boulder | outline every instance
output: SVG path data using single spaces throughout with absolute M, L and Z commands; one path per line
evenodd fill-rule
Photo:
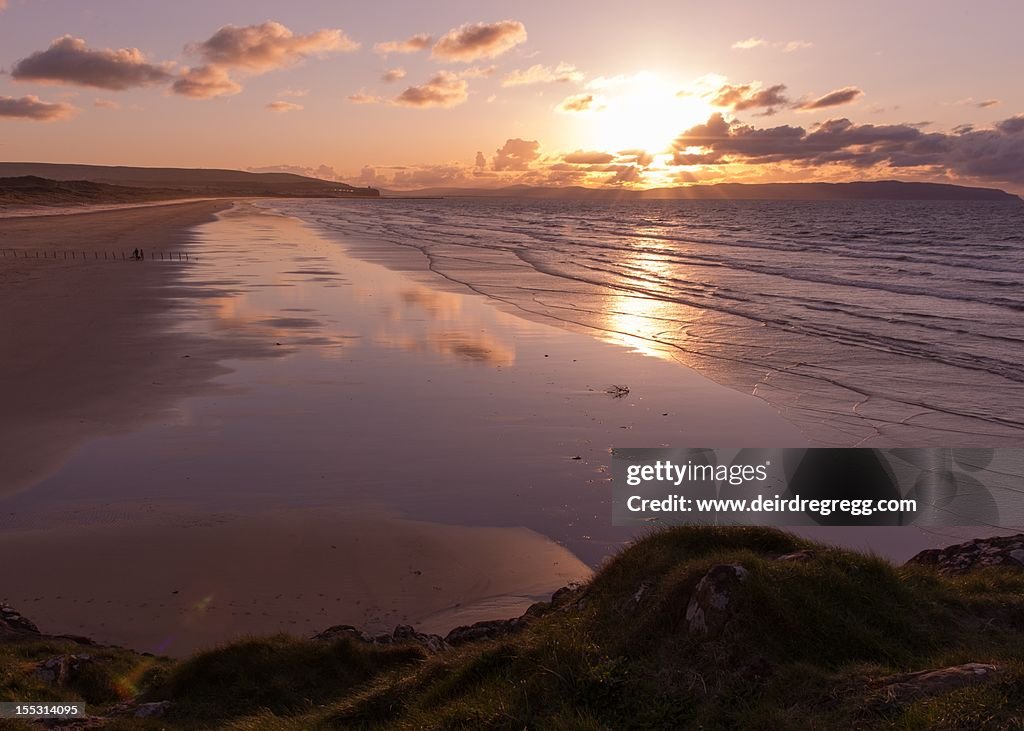
M 1006 567 L 1016 569 L 1024 569 L 1024 534 L 977 539 L 939 549 L 930 549 L 922 551 L 910 559 L 906 564 L 929 565 L 944 574 L 963 574 L 975 570 L 988 567 Z
M 706 635 L 710 638 L 718 637 L 722 632 L 735 611 L 734 600 L 735 590 L 747 579 L 749 571 L 742 566 L 734 564 L 723 564 L 712 567 L 701 579 L 696 586 L 687 607 L 685 618 L 690 632 Z
M 56 685 L 65 686 L 74 684 L 86 668 L 94 664 L 93 658 L 89 655 L 65 654 L 49 658 L 39 663 L 36 669 L 36 675 L 46 682 Z

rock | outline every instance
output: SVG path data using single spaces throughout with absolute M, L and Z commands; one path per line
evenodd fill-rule
M 813 560 L 816 556 L 815 552 L 811 550 L 801 550 L 794 552 L 778 556 L 775 560 L 781 562 L 805 562 Z
M 392 633 L 390 643 L 413 642 L 419 644 L 430 653 L 435 654 L 442 652 L 449 649 L 445 639 L 435 634 L 422 633 L 415 630 L 412 626 L 404 625 L 395 628 Z
M 457 646 L 465 643 L 495 639 L 515 632 L 525 626 L 527 622 L 521 618 L 512 619 L 479 621 L 471 625 L 457 627 L 447 634 L 445 639 L 446 643 L 452 646 Z
M 703 634 L 711 638 L 719 636 L 734 613 L 733 595 L 737 587 L 746 580 L 749 572 L 742 565 L 722 565 L 713 566 L 697 584 L 686 610 L 686 619 L 689 631 Z
M 993 566 L 1024 569 L 1024 533 L 1011 536 L 1004 536 L 978 539 L 940 549 L 928 549 L 915 555 L 906 563 L 930 566 L 945 574 L 963 574 L 975 570 Z
M 132 716 L 136 718 L 161 718 L 166 715 L 172 706 L 171 701 L 162 701 L 139 704 L 133 711 Z
M 36 625 L 7 604 L 0 603 L 0 638 L 18 636 L 28 636 L 39 635 L 40 633 Z
M 95 663 L 91 655 L 81 655 L 67 654 L 53 657 L 43 661 L 36 668 L 36 675 L 45 681 L 55 685 L 64 686 L 71 685 L 80 677 L 83 670 Z
M 364 642 L 373 642 L 373 637 L 351 625 L 335 625 L 315 635 L 312 639 L 323 641 L 333 641 L 344 637 Z
M 996 665 L 977 663 L 966 664 L 889 677 L 876 681 L 875 685 L 881 686 L 881 693 L 885 702 L 891 704 L 898 704 L 922 698 L 945 694 L 964 687 L 980 684 L 992 680 L 999 671 Z

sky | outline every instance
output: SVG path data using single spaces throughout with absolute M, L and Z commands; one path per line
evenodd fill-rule
M 281 170 L 387 188 L 524 184 L 650 187 L 699 183 L 887 179 L 951 182 L 1024 191 L 1024 43 L 1024 3 L 981 0 L 974 2 L 729 2 L 650 1 L 388 2 L 357 3 L 322 0 L 0 0 L 0 160 Z

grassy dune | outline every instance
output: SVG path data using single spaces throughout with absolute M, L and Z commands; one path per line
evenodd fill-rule
M 779 531 L 764 529 L 675 528 L 654 533 L 622 551 L 587 585 L 531 612 L 533 618 L 505 634 L 432 653 L 416 642 L 379 645 L 344 635 L 331 640 L 303 640 L 282 636 L 241 641 L 176 662 L 109 648 L 91 648 L 69 639 L 23 639 L 0 644 L 0 699 L 86 699 L 93 714 L 108 716 L 108 728 L 238 729 L 397 728 L 501 729 L 748 728 L 1024 729 L 1024 572 L 992 568 L 950 578 L 922 566 L 896 568 L 879 558 L 810 544 Z M 743 566 L 745 576 L 718 595 L 717 627 L 695 628 L 691 600 L 713 566 Z M 39 663 L 60 654 L 92 654 L 87 674 L 57 686 L 36 674 Z M 909 673 L 966 664 L 983 662 L 996 668 L 968 679 L 930 686 Z M 129 699 L 135 703 L 171 701 L 165 716 L 156 721 L 113 717 L 110 709 Z

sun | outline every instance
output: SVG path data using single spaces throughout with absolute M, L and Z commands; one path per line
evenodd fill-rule
M 602 150 L 612 151 L 640 149 L 652 154 L 670 151 L 672 142 L 681 132 L 707 120 L 713 111 L 708 102 L 698 95 L 680 95 L 678 86 L 652 72 L 642 72 L 636 75 L 599 82 L 597 91 L 601 100 L 590 116 L 592 146 Z

